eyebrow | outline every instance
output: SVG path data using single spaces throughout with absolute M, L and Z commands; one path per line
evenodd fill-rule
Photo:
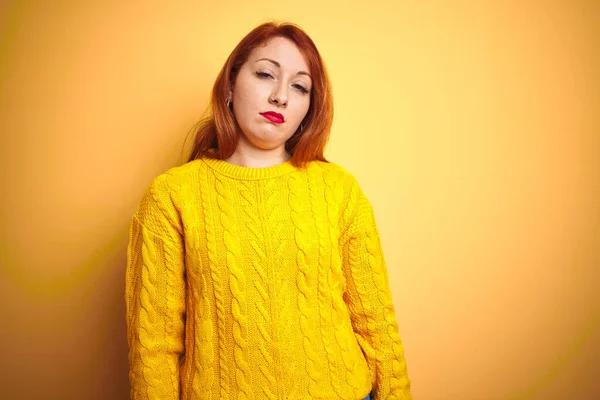
M 274 60 L 267 58 L 263 58 L 256 60 L 256 62 L 263 60 L 269 61 L 278 67 L 280 67 L 280 63 Z M 300 71 L 296 73 L 298 74 L 296 75 L 305 75 L 312 79 L 312 78 L 309 73 L 308 73 L 304 71 Z

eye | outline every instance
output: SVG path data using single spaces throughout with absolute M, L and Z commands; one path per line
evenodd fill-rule
M 309 90 L 301 85 L 297 84 L 293 86 L 297 87 L 296 88 L 305 94 L 309 93 Z
M 309 94 L 309 90 L 303 86 L 298 84 L 294 85 L 294 87 L 301 92 L 305 94 Z M 263 72 L 256 72 L 256 75 L 264 79 L 265 78 L 274 78 L 269 73 Z

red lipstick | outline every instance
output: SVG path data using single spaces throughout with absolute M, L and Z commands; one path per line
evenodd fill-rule
M 284 122 L 284 118 L 283 115 L 280 114 L 272 111 L 268 111 L 270 112 L 261 113 L 262 116 L 266 118 L 275 123 L 280 124 Z

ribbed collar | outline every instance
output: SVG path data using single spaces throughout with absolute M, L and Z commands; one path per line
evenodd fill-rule
M 274 166 L 258 168 L 239 166 L 222 160 L 205 157 L 201 159 L 212 169 L 222 174 L 235 179 L 244 180 L 255 180 L 266 179 L 280 176 L 297 170 L 297 168 L 292 165 L 291 159 L 285 162 Z

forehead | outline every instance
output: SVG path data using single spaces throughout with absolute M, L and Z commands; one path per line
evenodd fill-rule
M 276 61 L 280 64 L 282 69 L 287 69 L 293 72 L 296 72 L 300 70 L 310 72 L 308 65 L 304 57 L 293 41 L 286 38 L 280 37 L 276 37 L 271 39 L 263 46 L 256 47 L 250 55 L 249 60 L 253 63 L 262 58 L 268 58 Z M 260 63 L 267 63 L 272 64 L 267 61 L 260 61 Z

